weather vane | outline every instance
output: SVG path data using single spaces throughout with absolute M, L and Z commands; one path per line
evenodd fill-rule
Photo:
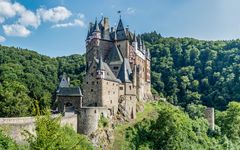
M 117 12 L 119 15 L 121 19 L 121 10 L 118 10 Z

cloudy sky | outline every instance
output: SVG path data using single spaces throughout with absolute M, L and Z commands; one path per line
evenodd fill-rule
M 117 11 L 121 9 L 124 26 L 129 25 L 130 29 L 139 33 L 149 32 L 155 30 L 160 33 L 165 37 L 173 36 L 176 37 L 191 37 L 199 39 L 212 40 L 227 40 L 240 38 L 240 0 L 85 0 L 87 1 L 79 0 L 0 0 L 0 44 L 5 45 L 31 49 L 43 54 L 54 57 L 59 56 L 84 53 L 85 49 L 85 40 L 87 32 L 87 28 L 90 21 L 94 21 L 96 17 L 101 18 L 102 15 L 109 17 L 111 25 L 115 25 L 118 21 L 119 17 Z

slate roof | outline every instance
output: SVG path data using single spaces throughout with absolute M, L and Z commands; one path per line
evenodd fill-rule
M 118 47 L 114 44 L 113 48 L 111 49 L 109 55 L 108 54 L 109 64 L 122 64 L 123 62 L 123 58 L 121 53 Z
M 118 76 L 118 80 L 119 78 L 123 83 L 127 82 L 131 82 L 130 77 L 131 79 L 130 75 L 131 77 L 132 72 L 129 61 L 129 59 L 125 58 L 124 59 L 120 69 Z
M 101 69 L 105 71 L 105 75 L 104 79 L 117 82 L 122 82 L 120 80 L 116 78 L 116 77 L 111 70 L 107 63 L 106 63 L 102 61 L 102 65 L 103 69 Z M 99 60 L 95 58 L 95 60 L 97 63 L 98 64 L 99 64 Z
M 57 95 L 60 96 L 82 96 L 82 93 L 80 88 L 78 87 L 59 87 L 59 89 L 57 91 Z
M 69 87 L 69 83 L 70 85 L 69 80 L 70 79 L 68 79 L 66 74 L 65 73 L 60 77 L 61 79 L 59 86 L 60 87 Z

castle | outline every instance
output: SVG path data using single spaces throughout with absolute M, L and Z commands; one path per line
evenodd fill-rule
M 83 80 L 82 89 L 82 93 L 76 88 L 69 88 L 68 86 L 66 77 L 62 78 L 58 95 L 60 101 L 67 99 L 68 102 L 71 98 L 66 98 L 69 96 L 73 98 L 74 103 L 78 105 L 76 108 L 78 112 L 78 132 L 88 135 L 97 129 L 98 125 L 97 124 L 100 117 L 102 115 L 109 118 L 114 117 L 119 111 L 123 112 L 125 117 L 133 120 L 136 116 L 136 107 L 137 101 L 145 101 L 152 98 L 150 68 L 151 58 L 149 50 L 146 47 L 140 36 L 130 31 L 128 27 L 124 27 L 121 17 L 120 18 L 117 27 L 110 27 L 108 17 L 104 17 L 98 22 L 96 18 L 95 23 L 90 23 L 86 41 L 86 74 Z M 59 110 L 64 111 L 64 102 L 60 104 Z M 65 91 L 68 91 L 73 94 L 69 94 Z

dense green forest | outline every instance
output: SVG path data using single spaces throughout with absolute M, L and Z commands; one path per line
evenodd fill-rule
M 240 40 L 224 41 L 205 41 L 188 38 L 164 38 L 156 32 L 143 34 L 142 36 L 146 44 L 150 49 L 152 60 L 151 68 L 152 70 L 152 79 L 153 93 L 166 97 L 169 102 L 186 107 L 189 103 L 201 104 L 214 107 L 221 110 L 225 110 L 229 101 L 240 101 L 240 81 L 239 77 L 240 67 Z M 72 86 L 81 85 L 82 78 L 85 70 L 85 59 L 84 55 L 75 55 L 53 58 L 48 57 L 29 50 L 19 48 L 0 46 L 0 116 L 23 116 L 36 114 L 38 110 L 51 107 L 53 103 L 56 88 L 59 82 L 59 77 L 65 72 L 70 76 Z
M 18 48 L 2 46 L 0 46 L 0 112 L 0 116 L 3 117 L 20 116 L 35 115 L 39 110 L 43 110 L 46 108 L 50 108 L 54 99 L 55 92 L 59 82 L 59 77 L 65 72 L 70 76 L 72 85 L 80 85 L 85 68 L 85 64 L 84 57 L 80 55 L 73 55 L 66 57 L 62 57 L 52 58 L 36 53 L 36 52 Z
M 148 33 L 141 35 L 150 49 L 152 58 L 152 84 L 155 93 L 157 92 L 168 99 L 168 101 L 174 104 L 180 105 L 184 107 L 191 103 L 202 104 L 216 108 L 221 110 L 225 109 L 229 101 L 239 101 L 240 99 L 240 40 L 224 41 L 205 41 L 188 38 L 162 38 L 160 34 L 154 32 Z
M 240 141 L 239 143 L 240 135 L 240 128 L 239 130 L 240 122 L 239 118 L 240 112 L 240 103 L 234 102 L 230 102 L 227 107 L 226 111 L 218 112 L 216 114 L 216 125 L 214 131 L 209 129 L 208 124 L 204 117 L 204 110 L 206 107 L 202 105 L 190 104 L 187 107 L 184 112 L 182 107 L 177 107 L 168 103 L 163 102 L 159 102 L 154 106 L 157 113 L 151 113 L 148 118 L 146 118 L 132 126 L 128 127 L 124 132 L 125 138 L 121 149 L 130 150 L 128 149 L 157 150 L 173 150 L 191 150 L 195 149 L 200 150 L 238 150 L 240 146 Z
M 240 101 L 240 40 L 224 41 L 205 41 L 188 38 L 164 38 L 159 34 L 153 32 L 144 34 L 142 36 L 146 44 L 150 49 L 152 60 L 151 68 L 152 70 L 152 89 L 153 93 L 167 98 L 169 102 L 175 105 L 179 105 L 178 107 L 165 103 L 159 102 L 156 106 L 157 115 L 154 116 L 137 123 L 126 130 L 126 142 L 125 148 L 138 149 L 189 149 L 193 148 L 202 149 L 233 149 L 239 147 L 240 131 L 240 122 L 239 118 L 240 112 L 240 104 L 232 101 Z M 55 92 L 59 82 L 59 78 L 65 71 L 70 77 L 72 86 L 81 86 L 82 79 L 85 72 L 85 59 L 84 55 L 75 55 L 53 58 L 48 57 L 29 50 L 19 48 L 0 46 L 0 117 L 24 116 L 40 114 L 44 113 L 45 108 L 52 108 L 55 97 Z M 59 119 L 51 119 L 48 115 L 37 121 L 38 130 L 36 135 L 28 134 L 28 147 L 21 148 L 0 129 L 0 149 L 37 149 L 40 147 L 51 147 L 77 146 L 78 142 L 84 142 L 80 145 L 92 149 L 91 145 L 85 138 L 74 133 L 70 127 L 59 127 Z M 217 111 L 216 116 L 216 131 L 209 130 L 207 122 L 203 117 L 203 111 L 206 106 L 212 106 L 222 111 Z M 61 139 L 55 140 L 49 136 L 62 136 Z M 72 137 L 77 140 L 72 141 Z M 80 149 L 83 147 L 76 147 Z

